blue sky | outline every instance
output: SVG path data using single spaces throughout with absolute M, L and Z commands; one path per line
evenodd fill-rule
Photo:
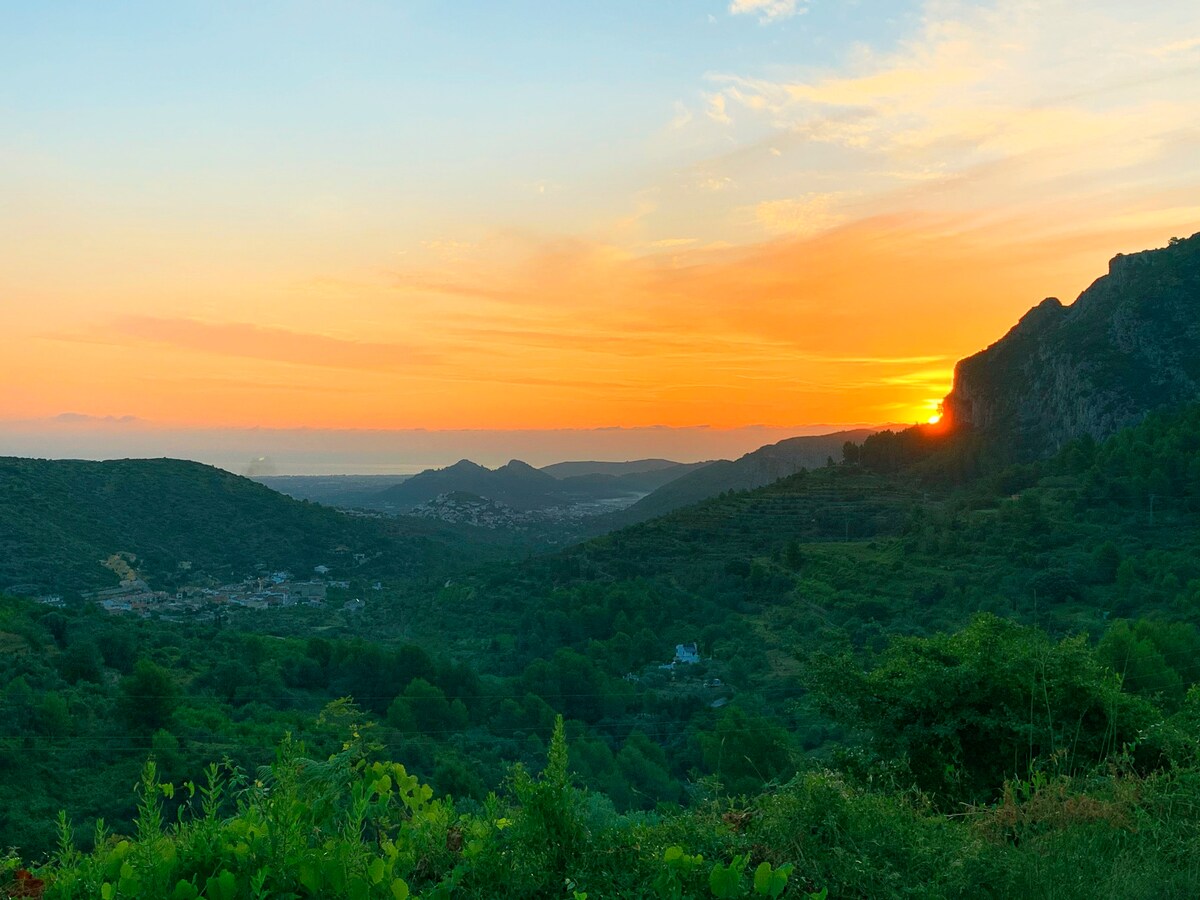
M 767 22 L 757 13 L 732 15 L 725 3 L 522 2 L 518 3 L 6 3 L 0 49 L 6 61 L 0 91 L 9 154 L 39 164 L 45 177 L 81 182 L 103 201 L 124 195 L 158 213 L 253 212 L 255 203 L 322 189 L 362 201 L 379 195 L 436 206 L 435 215 L 473 214 L 500 223 L 511 219 L 510 203 L 530 184 L 558 185 L 586 195 L 588 178 L 604 182 L 588 199 L 600 203 L 616 181 L 634 189 L 664 166 L 681 165 L 719 149 L 725 138 L 710 134 L 683 145 L 654 139 L 683 110 L 700 110 L 709 72 L 742 72 L 770 78 L 796 68 L 832 66 L 857 42 L 887 49 L 913 20 L 913 7 L 899 4 L 819 3 Z M 568 212 L 544 210 L 551 222 L 571 224 Z

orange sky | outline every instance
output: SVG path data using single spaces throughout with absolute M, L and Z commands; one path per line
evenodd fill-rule
M 206 427 L 512 429 L 923 421 L 949 389 L 954 361 L 994 341 L 1044 295 L 1071 300 L 1106 269 L 1107 258 L 1200 230 L 1200 29 L 1181 8 L 1134 13 L 1116 3 L 900 3 L 891 33 L 858 35 L 853 20 L 824 20 L 817 4 L 715 3 L 688 27 L 709 28 L 679 70 L 642 84 L 584 84 L 594 101 L 573 124 L 554 115 L 527 113 L 518 141 L 483 107 L 465 106 L 473 83 L 456 84 L 418 136 L 402 132 L 406 114 L 376 106 L 368 115 L 396 118 L 395 148 L 368 159 L 370 138 L 334 133 L 310 115 L 259 133 L 238 120 L 156 144 L 137 137 L 154 110 L 127 84 L 115 122 L 73 122 L 50 99 L 13 101 L 17 126 L 0 144 L 5 202 L 0 212 L 0 325 L 8 337 L 0 368 L 0 420 L 34 420 L 68 412 Z M 602 127 L 616 130 L 609 141 L 542 158 L 547 142 Z M 434 79 L 437 71 L 405 72 L 401 58 L 370 77 Z M 806 65 L 803 42 L 825 40 L 825 62 Z M 181 117 L 212 88 L 199 71 Z M 25 86 L 0 74 L 0 109 Z M 531 97 L 543 89 L 540 72 L 510 85 Z M 448 123 L 475 130 L 469 147 L 451 143 Z M 318 102 L 316 86 L 300 84 L 284 100 Z M 621 102 L 630 112 L 619 128 L 603 116 Z M 720 41 L 744 42 L 752 54 L 722 53 Z M 259 156 L 242 146 L 261 139 L 270 144 Z

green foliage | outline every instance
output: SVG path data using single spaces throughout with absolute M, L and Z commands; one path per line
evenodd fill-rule
M 443 735 L 464 728 L 468 720 L 468 710 L 461 700 L 447 701 L 444 691 L 422 678 L 414 678 L 388 709 L 387 718 L 390 725 L 405 733 L 429 732 Z
M 1111 669 L 1120 674 L 1125 690 L 1155 699 L 1173 710 L 1183 702 L 1187 684 L 1193 680 L 1189 675 L 1200 655 L 1200 629 L 1188 623 L 1168 623 L 1141 619 L 1133 622 L 1118 620 L 1106 631 L 1097 648 L 1100 659 Z
M 1200 776 L 1194 768 L 1146 775 L 1116 769 L 1074 778 L 1034 773 L 1028 781 L 1009 781 L 997 801 L 946 817 L 906 792 L 852 783 L 843 775 L 820 769 L 808 771 L 735 809 L 704 805 L 669 816 L 583 824 L 589 798 L 571 786 L 564 725 L 557 723 L 543 772 L 535 777 L 517 768 L 508 800 L 492 797 L 474 812 L 456 811 L 398 764 L 376 759 L 350 705 L 340 704 L 328 712 L 350 730 L 338 751 L 319 763 L 288 738 L 279 746 L 275 761 L 254 779 L 211 765 L 205 786 L 162 784 L 152 763 L 142 771 L 135 838 L 115 838 L 99 832 L 91 853 L 76 851 L 65 819 L 59 819 L 60 851 L 35 874 L 46 881 L 48 898 L 161 896 L 183 900 L 253 897 L 390 898 L 455 896 L 465 898 L 764 896 L 958 897 L 985 883 L 996 897 L 1182 896 L 1200 873 L 1194 836 L 1200 829 Z M 1199 701 L 1185 709 L 1194 761 Z M 1095 859 L 1121 859 L 1124 865 L 1087 869 Z M 164 814 L 164 803 L 181 802 L 172 822 Z M 227 814 L 219 813 L 226 796 L 235 801 Z M 798 852 L 803 861 L 799 867 L 784 856 Z
M 107 619 L 90 603 L 54 608 L 0 597 L 0 846 L 19 845 L 27 859 L 41 859 L 54 896 L 518 897 L 801 896 L 961 896 L 984 884 L 997 896 L 1185 896 L 1198 881 L 1200 689 L 1196 688 L 1200 599 L 1200 413 L 1181 409 L 1100 444 L 1077 441 L 1049 461 L 994 470 L 970 447 L 892 443 L 906 469 L 855 461 L 798 475 L 757 491 L 734 493 L 554 555 L 498 566 L 465 561 L 451 583 L 414 574 L 389 584 L 357 617 L 297 610 L 220 622 Z M 697 642 L 703 662 L 663 669 L 678 643 Z
M 736 856 L 730 863 L 723 865 L 718 863 L 711 869 L 709 877 L 709 887 L 714 897 L 721 898 L 734 898 L 742 895 L 742 878 L 749 859 L 747 855 Z
M 141 659 L 136 664 L 132 673 L 121 680 L 117 702 L 119 713 L 132 730 L 147 733 L 164 728 L 170 724 L 178 704 L 180 692 L 171 675 L 167 670 L 146 659 Z
M 982 613 L 962 632 L 894 641 L 872 670 L 861 671 L 848 656 L 815 655 L 810 661 L 809 684 L 822 708 L 840 721 L 864 731 L 879 759 L 903 760 L 919 787 L 951 802 L 989 800 L 1006 777 L 1018 777 L 1042 765 L 1072 773 L 1092 767 L 1136 743 L 1144 730 L 1162 717 L 1151 704 L 1121 691 L 1120 679 L 1103 665 L 1082 636 L 1054 643 L 1042 632 Z
M 789 736 L 786 731 L 766 717 L 750 715 L 738 707 L 729 707 L 720 716 L 713 731 L 701 734 L 699 738 L 705 768 L 714 773 L 726 792 L 735 796 L 756 793 L 765 783 L 785 778 L 795 770 L 791 757 Z
M 519 810 L 504 835 L 507 842 L 521 844 L 523 851 L 511 874 L 510 891 L 526 891 L 528 896 L 537 895 L 563 883 L 584 851 L 588 841 L 588 830 L 582 815 L 582 796 L 572 786 L 568 766 L 568 753 L 562 716 L 556 718 L 544 769 L 536 779 L 520 766 L 514 770 L 511 781 L 512 792 L 519 804 Z
M 688 854 L 680 846 L 670 846 L 664 850 L 662 858 L 663 864 L 653 882 L 653 886 L 658 896 L 667 900 L 681 900 L 685 895 L 685 890 L 694 890 L 696 881 L 703 865 L 703 856 L 699 854 Z
M 764 861 L 755 869 L 754 878 L 754 893 L 758 895 L 776 898 L 782 894 L 786 887 L 789 876 L 795 867 L 790 862 L 774 869 L 768 861 Z
M 379 562 L 374 564 L 379 572 L 429 571 L 461 557 L 462 551 L 486 552 L 482 544 L 414 520 L 387 523 L 352 518 L 332 509 L 290 499 L 258 483 L 207 465 L 170 459 L 95 462 L 0 458 L 0 585 L 30 584 L 40 591 L 78 590 L 116 585 L 117 577 L 98 562 L 122 551 L 134 557 L 136 570 L 160 588 L 170 588 L 183 577 L 245 575 L 260 566 L 302 572 L 336 558 L 335 548 L 346 545 Z

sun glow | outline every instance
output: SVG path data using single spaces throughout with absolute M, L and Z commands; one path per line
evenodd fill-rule
M 944 413 L 942 406 L 942 400 L 937 398 L 929 398 L 926 401 L 917 421 L 921 421 L 930 426 L 935 426 L 941 423 L 943 419 Z

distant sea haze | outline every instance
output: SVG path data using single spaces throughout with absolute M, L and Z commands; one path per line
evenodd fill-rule
M 824 434 L 866 425 L 853 423 L 725 428 L 697 427 L 650 427 L 541 430 L 419 430 L 239 429 L 162 427 L 130 417 L 96 418 L 73 413 L 50 419 L 0 423 L 0 456 L 93 459 L 171 457 L 208 463 L 242 475 L 411 474 L 467 458 L 491 468 L 518 458 L 537 467 L 566 460 L 627 460 L 643 458 L 663 458 L 684 462 L 721 458 L 735 458 L 764 445 L 795 436 Z

